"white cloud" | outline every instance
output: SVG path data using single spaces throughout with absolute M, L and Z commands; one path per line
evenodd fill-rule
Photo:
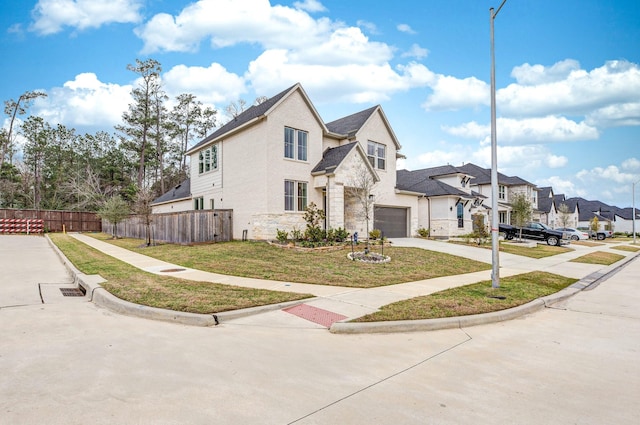
M 178 15 L 174 16 L 164 13 L 157 14 L 134 32 L 144 41 L 143 52 L 148 53 L 159 51 L 196 51 L 202 39 L 209 39 L 213 47 L 219 48 L 241 43 L 251 43 L 260 45 L 266 48 L 299 48 L 313 46 L 325 40 L 332 30 L 344 26 L 324 18 L 315 20 L 304 10 L 279 5 L 271 6 L 268 0 L 200 0 L 185 7 Z
M 548 154 L 546 160 L 546 164 L 548 168 L 561 168 L 567 165 L 569 161 L 567 157 L 563 156 L 559 156 L 551 154 Z
M 408 24 L 400 24 L 396 26 L 398 31 L 410 34 L 416 34 L 416 30 L 415 32 Z
M 388 99 L 390 94 L 423 85 L 430 77 L 431 73 L 423 65 L 412 63 L 398 68 L 398 72 L 394 71 L 388 63 L 376 64 L 349 64 L 333 66 L 296 62 L 286 50 L 268 50 L 250 63 L 245 78 L 250 81 L 256 93 L 269 95 L 280 91 L 288 84 L 301 83 L 315 102 L 320 103 L 330 101 L 336 103 L 374 103 Z
M 534 65 L 531 65 L 527 63 L 516 67 L 512 70 L 511 76 L 515 78 L 518 84 L 525 85 L 538 85 L 565 80 L 572 72 L 580 69 L 580 65 L 577 61 L 570 59 L 558 62 L 550 67 L 546 67 L 538 64 Z
M 391 48 L 384 43 L 372 42 L 363 34 L 359 28 L 350 27 L 348 28 L 339 28 L 330 34 L 328 34 L 326 39 L 315 45 L 302 49 L 298 49 L 291 51 L 289 55 L 290 59 L 298 63 L 332 65 L 340 66 L 347 63 L 351 65 L 356 64 L 381 64 L 390 60 L 393 56 Z
M 190 67 L 183 65 L 177 65 L 162 75 L 164 88 L 169 95 L 173 97 L 183 93 L 190 93 L 195 95 L 197 99 L 205 103 L 218 104 L 225 104 L 238 99 L 246 92 L 246 90 L 243 78 L 235 74 L 228 72 L 222 65 L 213 62 L 209 67 L 204 67 L 194 66 Z
M 621 167 L 623 170 L 634 173 L 640 173 L 640 160 L 634 157 L 635 158 L 630 158 L 622 162 Z
M 140 21 L 139 9 L 142 5 L 140 0 L 39 0 L 32 12 L 35 21 L 30 25 L 31 30 L 44 35 L 53 34 L 59 32 L 66 26 L 83 30 L 89 28 L 97 28 L 103 25 L 114 22 L 119 23 L 135 23 Z
M 305 0 L 301 2 L 297 1 L 292 4 L 298 9 L 304 10 L 310 12 L 318 12 L 327 11 L 326 7 L 321 4 L 318 0 Z
M 625 103 L 610 105 L 590 112 L 586 117 L 586 122 L 592 125 L 604 127 L 631 126 L 636 126 L 640 125 L 640 102 Z
M 519 119 L 499 118 L 496 122 L 496 137 L 499 144 L 520 145 L 526 145 L 534 143 L 546 143 L 580 141 L 596 139 L 600 136 L 597 129 L 588 125 L 584 122 L 578 123 L 563 117 L 548 116 L 540 118 Z M 442 126 L 443 131 L 460 137 L 482 139 L 481 144 L 486 145 L 490 144 L 490 125 L 480 125 L 474 121 L 454 127 Z
M 121 122 L 122 113 L 127 110 L 129 104 L 132 100 L 130 94 L 132 87 L 128 85 L 119 85 L 100 82 L 94 73 L 83 73 L 77 75 L 74 80 L 66 82 L 62 87 L 53 88 L 48 94 L 47 98 L 37 100 L 34 104 L 34 111 L 48 121 L 54 123 L 60 123 L 71 127 L 80 126 L 112 126 Z
M 428 111 L 443 110 L 456 110 L 469 107 L 475 107 L 481 104 L 489 105 L 490 91 L 490 87 L 484 82 L 474 77 L 460 79 L 450 76 L 438 75 L 431 87 L 433 92 L 421 106 Z
M 427 57 L 429 53 L 429 50 L 421 47 L 417 44 L 414 43 L 408 51 L 405 52 L 400 56 L 405 57 L 412 57 L 418 59 L 422 59 Z
M 606 108 L 614 106 L 613 112 L 618 111 L 617 105 L 635 103 L 640 96 L 640 67 L 636 64 L 625 61 L 609 61 L 603 66 L 589 72 L 579 69 L 571 69 L 564 79 L 556 79 L 563 73 L 549 71 L 550 74 L 541 73 L 540 75 L 525 77 L 519 76 L 529 83 L 538 82 L 534 85 L 513 84 L 497 92 L 497 104 L 501 113 L 511 116 L 538 116 L 562 114 L 567 115 L 585 115 L 600 109 L 606 112 Z M 571 65 L 563 67 L 569 69 Z M 636 109 L 633 114 L 638 114 Z M 550 70 L 554 70 L 555 64 Z
M 577 196 L 581 197 L 586 196 L 586 191 L 578 189 L 574 183 L 573 180 L 560 177 L 561 176 L 550 176 L 550 177 L 538 180 L 534 183 L 540 187 L 552 187 L 555 195 L 564 194 L 568 198 Z
M 357 26 L 367 31 L 368 33 L 373 34 L 377 34 L 379 33 L 376 25 L 373 23 L 369 21 L 362 20 L 358 20 L 356 23 Z

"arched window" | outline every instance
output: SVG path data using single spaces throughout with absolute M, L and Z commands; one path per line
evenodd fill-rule
M 464 215 L 464 207 L 462 203 L 458 203 L 457 206 L 457 214 L 458 224 L 458 228 L 463 228 L 464 226 L 464 219 L 463 221 Z

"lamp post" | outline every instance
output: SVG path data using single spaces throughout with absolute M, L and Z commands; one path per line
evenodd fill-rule
M 491 53 L 491 185 L 492 201 L 491 205 L 492 213 L 491 227 L 492 243 L 492 287 L 497 289 L 500 285 L 499 268 L 499 242 L 498 238 L 499 234 L 498 209 L 498 184 L 497 161 L 496 115 L 496 106 L 495 67 L 494 34 L 494 21 L 496 16 L 504 5 L 507 0 L 503 0 L 498 8 L 494 13 L 494 8 L 490 8 L 490 31 Z
M 632 217 L 633 243 L 635 246 L 636 242 L 636 218 L 635 197 L 635 185 L 640 182 L 640 179 L 632 184 Z

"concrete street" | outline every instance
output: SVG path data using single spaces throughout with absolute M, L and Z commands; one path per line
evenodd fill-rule
M 222 323 L 215 327 L 196 327 L 119 315 L 90 303 L 86 297 L 61 297 L 59 287 L 73 287 L 70 275 L 42 236 L 2 236 L 0 245 L 0 424 L 499 424 L 639 424 L 640 415 L 640 262 L 637 257 L 593 289 L 584 291 L 553 307 L 515 320 L 467 328 L 426 332 L 338 335 L 285 312 L 274 312 Z

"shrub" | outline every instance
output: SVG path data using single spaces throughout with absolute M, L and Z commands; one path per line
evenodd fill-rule
M 333 242 L 342 242 L 346 240 L 349 236 L 349 234 L 344 228 L 340 227 L 336 229 L 329 229 L 326 236 L 328 241 Z
M 291 236 L 293 240 L 298 241 L 304 240 L 303 239 L 303 234 L 299 229 L 295 228 L 291 231 Z
M 417 231 L 418 235 L 422 237 L 429 237 L 430 232 L 429 229 L 421 228 L 420 227 Z
M 276 238 L 280 243 L 284 243 L 287 241 L 288 237 L 288 232 L 286 231 L 277 229 L 277 234 Z
M 369 238 L 374 240 L 380 238 L 381 236 L 381 230 L 377 229 L 374 229 L 369 232 Z

